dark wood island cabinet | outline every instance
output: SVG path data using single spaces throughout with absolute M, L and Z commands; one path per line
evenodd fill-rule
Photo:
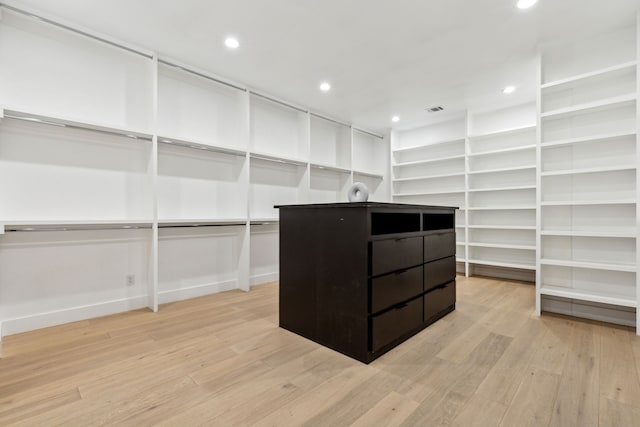
M 281 327 L 363 362 L 369 363 L 456 308 L 455 267 L 455 207 L 446 207 L 364 202 L 277 206 L 280 210 L 280 272 L 279 319 Z

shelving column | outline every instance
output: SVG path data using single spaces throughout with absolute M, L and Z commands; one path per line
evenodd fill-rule
M 168 58 L 160 58 L 158 70 L 158 170 L 157 185 L 159 240 L 159 298 L 161 303 L 190 298 L 236 288 L 248 290 L 249 250 L 248 225 L 248 119 L 247 90 L 242 86 Z
M 352 173 L 351 169 L 352 159 L 352 130 L 350 125 L 313 113 L 309 113 L 309 181 L 307 186 L 309 194 L 307 200 L 312 203 L 339 202 L 347 201 L 347 190 L 350 186 L 352 181 Z
M 387 145 L 388 142 L 384 136 L 379 135 L 359 129 L 355 127 L 351 126 L 351 134 L 352 154 L 351 158 L 352 168 L 352 182 L 362 182 L 368 187 L 370 195 L 369 200 L 374 201 L 380 201 L 384 202 L 389 201 L 388 190 L 381 185 L 385 180 L 387 173 L 388 150 Z
M 536 311 L 552 311 L 637 327 L 638 285 L 638 68 L 637 25 L 604 34 L 596 40 L 587 40 L 568 46 L 557 46 L 544 49 L 541 60 L 540 101 L 540 224 L 539 279 Z
M 458 264 L 458 271 L 465 271 L 467 257 L 466 226 L 467 195 L 466 182 L 466 117 L 438 123 L 416 129 L 394 132 L 391 150 L 392 180 L 392 196 L 394 202 L 460 207 L 456 212 L 456 257 Z
M 154 309 L 153 290 L 153 205 L 154 154 L 153 150 L 152 95 L 153 53 L 93 32 L 76 30 L 28 11 L 1 5 L 0 36 L 3 44 L 0 54 L 0 103 L 3 107 L 0 128 L 0 223 L 3 233 L 0 237 L 0 311 L 1 335 L 14 333 L 148 306 Z
M 535 236 L 536 194 L 536 171 L 535 158 L 536 148 L 535 103 L 527 103 L 494 111 L 469 112 L 467 145 L 468 205 L 467 241 L 469 274 L 480 274 L 488 276 L 533 281 L 536 256 Z
M 310 144 L 310 116 L 306 109 L 260 93 L 251 91 L 250 96 L 250 189 L 249 193 L 251 232 L 251 284 L 263 283 L 277 280 L 279 268 L 279 255 L 278 212 L 273 205 L 298 204 L 308 202 L 310 195 Z

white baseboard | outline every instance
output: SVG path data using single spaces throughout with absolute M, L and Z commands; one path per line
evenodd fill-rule
M 179 289 L 162 291 L 158 292 L 158 303 L 162 304 L 199 297 L 203 296 L 236 289 L 238 288 L 237 281 L 235 280 L 198 285 Z
M 535 282 L 535 270 L 530 270 L 518 269 L 502 267 L 481 265 L 472 265 L 470 268 L 470 276 L 482 276 L 494 278 L 498 278 L 530 282 Z
M 18 318 L 10 319 L 6 319 L 1 322 L 0 337 L 63 324 L 78 321 L 134 310 L 142 308 L 148 307 L 148 295 L 134 297 L 70 308 L 48 312 L 34 314 Z
M 280 280 L 279 279 L 279 272 L 271 272 L 273 273 L 269 273 L 251 276 L 250 281 L 251 286 L 254 286 L 268 283 L 276 281 Z
M 542 311 L 549 312 L 605 322 L 627 326 L 636 327 L 636 308 L 609 305 L 569 299 L 552 296 L 548 296 L 542 295 Z

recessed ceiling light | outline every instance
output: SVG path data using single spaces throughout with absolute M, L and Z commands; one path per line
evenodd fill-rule
M 516 86 L 509 85 L 511 86 L 507 86 L 503 89 L 503 93 L 506 94 L 510 94 L 514 92 L 516 88 L 514 87 Z
M 325 92 L 329 91 L 331 89 L 331 85 L 327 82 L 324 82 L 319 85 L 320 90 L 321 90 Z
M 538 0 L 518 0 L 517 5 L 518 8 L 521 9 L 527 9 L 531 7 L 536 4 Z
M 399 116 L 393 116 L 391 120 L 393 121 L 391 122 L 399 122 L 400 118 Z
M 239 42 L 236 38 L 232 37 L 227 37 L 224 42 L 226 46 L 230 49 L 235 49 L 239 47 Z

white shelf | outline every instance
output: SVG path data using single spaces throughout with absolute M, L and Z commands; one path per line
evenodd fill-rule
M 314 163 L 310 163 L 310 168 L 330 171 L 345 174 L 350 174 L 351 170 L 350 169 L 333 166 L 326 165 Z
M 578 230 L 542 230 L 541 233 L 542 236 L 559 236 L 582 237 L 599 237 L 622 238 L 637 238 L 637 230 L 615 231 L 600 231 Z
M 466 262 L 466 259 L 464 258 L 456 258 L 456 262 L 458 262 L 462 263 Z
M 540 287 L 540 294 L 545 295 L 593 302 L 630 307 L 636 307 L 637 303 L 635 299 L 630 297 L 611 295 L 604 295 L 600 293 L 561 287 L 542 284 Z
M 545 201 L 541 202 L 540 206 L 572 206 L 605 205 L 627 205 L 631 204 L 635 205 L 636 201 L 632 199 L 621 199 L 619 200 L 595 200 L 573 201 Z
M 620 166 L 596 167 L 588 168 L 584 168 L 568 170 L 562 170 L 545 172 L 541 172 L 540 176 L 550 176 L 569 175 L 582 174 L 595 173 L 610 172 L 619 171 L 636 170 L 636 165 L 622 165 Z
M 381 180 L 385 179 L 384 178 L 384 176 L 380 174 L 371 173 L 357 170 L 353 170 L 353 174 L 355 175 L 359 175 L 376 179 Z
M 393 196 L 396 197 L 422 196 L 431 195 L 454 194 L 462 194 L 466 192 L 463 190 L 444 190 L 442 191 L 424 192 L 402 193 L 394 193 Z
M 244 218 L 232 218 L 228 219 L 158 219 L 158 227 L 162 228 L 177 227 L 195 227 L 218 226 L 231 226 L 246 225 L 248 219 Z
M 539 114 L 541 118 L 558 118 L 567 117 L 589 111 L 593 110 L 606 109 L 617 106 L 626 104 L 635 103 L 637 98 L 636 92 L 609 98 L 602 100 L 580 104 L 574 106 L 553 110 Z
M 428 176 L 424 176 L 405 178 L 401 178 L 393 179 L 393 182 L 400 182 L 415 181 L 431 179 L 443 178 L 461 176 L 465 176 L 465 172 L 458 172 L 454 173 L 450 173 L 437 175 Z
M 536 185 L 527 185 L 529 186 L 525 186 L 503 187 L 498 187 L 482 189 L 470 189 L 467 191 L 471 193 L 474 192 L 485 192 L 504 191 L 521 190 L 525 190 L 536 189 Z
M 471 225 L 466 228 L 473 229 L 478 229 L 499 230 L 536 230 L 536 226 L 518 226 L 498 225 Z
M 394 167 L 412 166 L 415 165 L 432 163 L 437 162 L 447 161 L 459 159 L 464 159 L 466 155 L 462 154 L 463 155 L 457 155 L 438 158 L 432 159 L 428 159 L 415 161 L 398 163 L 393 164 Z
M 200 141 L 164 136 L 158 136 L 158 142 L 162 144 L 171 145 L 198 150 L 202 150 L 227 154 L 241 156 L 245 156 L 247 152 L 243 150 L 239 150 L 234 148 L 212 145 Z
M 279 218 L 273 217 L 266 217 L 262 218 L 251 218 L 250 220 L 250 224 L 253 225 L 266 225 L 275 224 L 279 223 Z
M 296 159 L 274 155 L 255 152 L 250 152 L 250 158 L 254 159 L 267 161 L 286 164 L 298 166 L 306 166 L 308 162 L 298 159 Z
M 604 142 L 608 140 L 634 136 L 636 135 L 636 130 L 631 131 L 615 132 L 605 133 L 583 137 L 575 138 L 571 138 L 546 142 L 541 144 L 542 149 L 547 148 L 569 145 L 577 144 L 587 142 L 601 141 Z
M 469 136 L 469 139 L 478 140 L 490 138 L 498 136 L 504 136 L 509 135 L 531 131 L 536 129 L 536 124 L 528 125 L 510 128 L 482 134 L 472 135 Z
M 492 248 L 507 249 L 530 250 L 536 250 L 536 245 L 520 245 L 504 244 L 482 243 L 474 242 L 470 242 L 467 246 L 474 247 L 481 247 Z
M 28 112 L 6 108 L 0 108 L 0 118 L 19 120 L 48 125 L 73 129 L 79 129 L 92 131 L 126 137 L 133 139 L 151 140 L 153 136 L 151 133 L 132 128 L 124 127 L 117 127 L 95 122 L 80 121 L 61 116 L 37 113 L 38 112 Z
M 534 205 L 525 205 L 521 206 L 502 206 L 480 207 L 471 207 L 467 208 L 467 210 L 472 211 L 480 211 L 503 210 L 535 210 L 538 208 Z
M 519 151 L 535 149 L 536 145 L 535 144 L 523 145 L 525 146 L 514 147 L 488 151 L 473 153 L 468 154 L 468 157 L 477 157 L 482 156 L 499 154 L 506 153 L 510 153 Z
M 514 263 L 501 262 L 485 260 L 475 260 L 477 259 L 471 260 L 471 259 L 467 261 L 471 264 L 484 265 L 500 267 L 520 269 L 529 270 L 534 270 L 536 269 L 535 265 L 522 264 Z
M 492 169 L 476 171 L 470 171 L 469 170 L 468 175 L 473 175 L 484 174 L 497 173 L 517 171 L 536 169 L 536 165 L 527 165 L 525 166 L 521 166 L 504 168 Z
M 539 262 L 543 265 L 548 265 L 566 267 L 571 267 L 591 269 L 602 270 L 616 271 L 629 272 L 636 272 L 636 267 L 632 265 L 611 264 L 603 263 L 598 263 L 578 261 L 567 260 L 551 259 L 546 259 L 542 258 Z
M 465 138 L 457 138 L 455 139 L 448 139 L 422 145 L 402 148 L 393 149 L 392 152 L 395 153 L 403 153 L 417 150 L 426 149 L 435 146 L 445 144 L 461 142 L 465 142 Z
M 570 77 L 549 82 L 541 85 L 541 89 L 547 89 L 562 86 L 570 86 L 574 83 L 595 77 L 603 76 L 610 73 L 626 70 L 635 69 L 637 65 L 637 61 L 631 61 L 612 66 L 576 75 Z
M 63 231 L 80 230 L 103 229 L 123 229 L 152 228 L 154 221 L 150 220 L 43 220 L 29 221 L 11 220 L 9 221 L 0 221 L 0 227 L 4 227 L 5 232 L 8 231 Z

